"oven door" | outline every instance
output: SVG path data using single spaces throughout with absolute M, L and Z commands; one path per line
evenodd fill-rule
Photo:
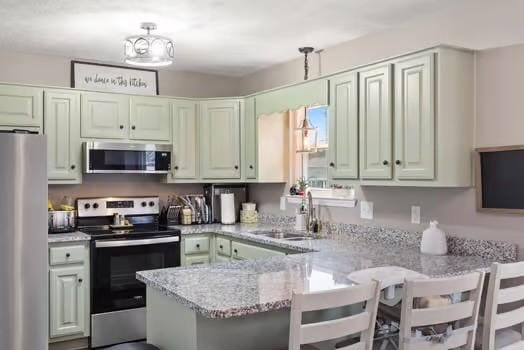
M 180 266 L 180 236 L 163 236 L 143 239 L 131 239 L 97 240 L 92 242 L 92 314 L 95 314 L 134 308 L 144 307 L 146 302 L 146 289 L 144 284 L 136 279 L 136 272 L 140 271 Z
M 165 174 L 170 171 L 171 151 L 171 145 L 155 144 L 140 144 L 116 143 L 94 142 L 86 142 L 84 145 L 84 171 L 87 173 L 142 173 Z

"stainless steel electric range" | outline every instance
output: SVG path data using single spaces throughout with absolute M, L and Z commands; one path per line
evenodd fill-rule
M 109 197 L 107 198 L 86 198 L 77 200 L 78 216 L 78 229 L 91 237 L 91 347 L 96 348 L 146 338 L 146 286 L 135 278 L 138 271 L 180 266 L 180 231 L 163 227 L 158 224 L 159 197 Z

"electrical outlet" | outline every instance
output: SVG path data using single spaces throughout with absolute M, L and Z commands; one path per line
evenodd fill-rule
M 373 202 L 363 201 L 361 201 L 360 204 L 360 217 L 363 219 L 369 219 L 369 220 L 373 219 Z
M 411 206 L 411 223 L 416 224 L 420 224 L 421 222 L 421 210 L 420 206 Z
M 280 197 L 280 209 L 281 211 L 285 211 L 286 209 L 286 198 L 287 197 L 284 196 Z

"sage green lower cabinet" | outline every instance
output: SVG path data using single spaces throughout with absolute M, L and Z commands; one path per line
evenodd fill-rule
M 54 342 L 87 337 L 90 335 L 89 318 L 90 307 L 89 284 L 89 250 L 87 244 L 60 243 L 49 247 L 49 253 L 49 336 L 50 342 Z
M 43 88 L 11 85 L 0 85 L 0 126 L 31 127 L 42 127 L 43 115 Z
M 198 109 L 198 103 L 190 100 L 172 100 L 170 104 L 172 123 L 173 150 L 172 155 L 172 171 L 168 180 L 181 179 L 198 179 L 198 117 L 197 113 Z
M 359 71 L 359 110 L 360 140 L 359 144 L 360 156 L 360 175 L 361 179 L 392 179 L 392 101 L 391 97 L 392 77 L 392 65 L 388 63 L 376 66 Z
M 241 175 L 240 165 L 240 100 L 212 100 L 208 101 L 202 101 L 200 105 L 200 162 L 201 178 L 206 179 L 240 179 Z
M 358 77 L 356 71 L 348 74 L 342 75 L 330 80 L 330 93 L 331 99 L 329 124 L 330 122 L 330 133 L 329 138 L 330 142 L 329 153 L 330 177 L 334 179 L 357 179 L 359 175 L 358 150 L 358 92 L 357 88 L 358 84 Z
M 244 170 L 245 178 L 249 180 L 256 180 L 258 171 L 257 166 L 257 123 L 255 111 L 255 97 L 250 97 L 245 99 L 244 119 L 244 144 L 245 156 L 243 164 Z
M 63 183 L 77 183 L 81 182 L 81 159 L 82 161 L 80 134 L 80 93 L 68 90 L 45 90 L 44 95 L 44 134 L 47 135 L 47 151 L 48 179 L 52 184 Z
M 209 234 L 204 234 L 202 235 L 193 235 L 189 237 L 183 237 L 181 247 L 181 266 L 187 266 L 207 264 L 211 262 L 211 254 L 212 250 L 211 247 L 213 235 Z
M 246 243 L 239 242 L 233 241 L 232 244 L 232 255 L 233 259 L 242 260 L 254 259 L 274 256 L 281 255 L 286 255 L 286 253 L 272 249 L 265 248 L 250 244 Z
M 395 146 L 395 175 L 398 180 L 420 179 L 425 180 L 432 180 L 435 175 L 435 129 L 434 106 L 434 53 L 405 59 L 395 63 L 395 112 L 394 116 L 395 124 L 394 130 Z
M 85 92 L 81 94 L 81 135 L 83 138 L 116 139 L 128 139 L 130 97 L 125 95 L 106 93 Z
M 130 125 L 129 138 L 133 140 L 160 141 L 170 141 L 171 126 L 170 119 L 169 100 L 164 98 L 137 96 L 132 96 L 130 100 L 129 125 Z

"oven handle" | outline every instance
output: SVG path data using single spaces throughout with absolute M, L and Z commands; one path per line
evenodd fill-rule
M 103 240 L 95 242 L 95 247 L 98 248 L 121 247 L 133 246 L 146 245 L 150 245 L 162 243 L 168 243 L 179 242 L 180 239 L 177 235 L 172 237 L 167 237 L 146 239 L 128 240 Z

